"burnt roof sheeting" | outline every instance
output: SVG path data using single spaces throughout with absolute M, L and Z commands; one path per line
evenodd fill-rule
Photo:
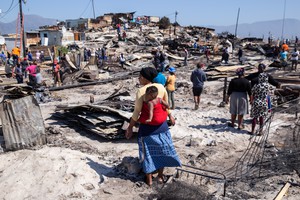
M 24 98 L 14 99 L 8 99 L 7 97 L 3 98 L 5 99 L 0 106 L 0 115 L 2 122 L 3 133 L 5 144 L 7 150 L 15 150 L 27 148 L 38 145 L 42 145 L 46 143 L 46 137 L 44 123 L 40 108 L 36 100 L 33 96 L 22 97 Z

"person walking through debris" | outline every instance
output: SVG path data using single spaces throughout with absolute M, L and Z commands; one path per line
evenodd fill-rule
M 207 62 L 208 63 L 210 59 L 209 56 L 210 58 L 210 51 L 208 47 L 206 47 L 205 51 L 205 55 Z
M 28 61 L 32 61 L 33 59 L 33 57 L 31 51 L 28 51 L 27 55 L 28 59 Z
M 158 83 L 164 86 L 165 86 L 167 78 L 166 80 L 166 78 L 164 74 L 160 72 L 158 72 L 157 76 L 153 79 L 153 83 Z
M 27 73 L 26 69 L 29 65 L 27 58 L 24 58 L 22 62 L 20 63 L 21 65 L 22 70 L 24 78 L 27 78 Z
M 0 65 L 3 65 L 1 64 L 5 65 L 6 61 L 6 56 L 4 52 L 2 51 L 0 55 Z
M 84 48 L 84 62 L 88 61 L 88 53 L 86 48 Z
M 122 36 L 123 41 L 125 41 L 126 43 L 127 39 L 126 38 L 127 36 L 125 31 L 123 31 Z
M 256 135 L 262 135 L 262 131 L 264 120 L 264 119 L 267 115 L 268 111 L 268 104 L 266 100 L 268 93 L 269 89 L 268 78 L 268 74 L 264 73 L 260 73 L 258 79 L 258 84 L 257 84 L 252 88 L 251 105 L 251 112 L 250 116 L 253 118 L 252 121 L 252 125 L 251 132 L 248 133 L 250 134 L 254 134 L 255 129 L 257 122 L 258 119 L 259 121 L 260 126 L 259 133 Z
M 176 78 L 175 74 L 176 70 L 174 67 L 170 67 L 169 70 L 170 75 L 167 78 L 166 84 L 166 88 L 168 95 L 168 102 L 172 110 L 175 109 L 174 99 L 175 85 Z
M 160 71 L 160 53 L 159 49 L 157 49 L 153 52 L 154 56 L 153 61 L 153 65 L 154 65 L 156 70 L 159 71 Z
M 20 48 L 17 46 L 12 49 L 12 54 L 14 65 L 14 66 L 19 63 L 19 59 L 21 52 Z
M 17 64 L 15 70 L 15 76 L 18 84 L 23 83 L 23 76 L 22 69 L 20 64 Z
M 160 50 L 159 55 L 159 70 L 160 72 L 164 72 L 165 71 L 166 63 L 166 57 L 163 51 L 164 50 Z
M 56 61 L 58 60 L 54 60 L 53 67 L 54 82 L 54 86 L 59 87 L 57 86 L 61 86 L 61 81 L 60 70 L 60 66 L 58 62 Z
M 119 58 L 120 62 L 122 68 L 124 68 L 124 63 L 125 65 L 126 60 L 123 54 L 124 53 L 121 53 Z
M 288 56 L 288 52 L 282 49 L 280 53 L 280 60 L 283 67 L 283 69 L 284 71 L 287 66 L 289 64 L 287 62 Z
M 244 115 L 249 113 L 249 111 L 247 95 L 247 93 L 250 99 L 251 95 L 251 86 L 250 82 L 246 79 L 244 77 L 244 68 L 239 68 L 236 70 L 236 74 L 239 78 L 235 78 L 230 81 L 227 94 L 226 103 L 228 103 L 230 98 L 230 104 L 231 122 L 227 124 L 229 125 L 227 126 L 234 127 L 235 125 L 236 118 L 238 115 L 238 128 L 239 130 L 244 128 L 243 119 Z
M 26 68 L 26 71 L 30 72 L 29 73 L 29 80 L 28 85 L 35 87 L 36 85 L 36 71 L 37 65 L 36 60 L 32 60 L 34 61 L 30 62 L 30 66 Z
M 281 47 L 281 48 L 283 51 L 287 51 L 288 53 L 289 48 L 288 44 L 285 42 L 284 41 Z
M 190 79 L 192 81 L 193 85 L 193 91 L 195 107 L 194 109 L 197 110 L 199 107 L 200 101 L 200 97 L 202 93 L 204 85 L 204 83 L 207 79 L 205 72 L 204 73 L 203 69 L 205 65 L 203 63 L 199 63 L 198 62 L 197 67 L 192 73 Z
M 265 73 L 266 66 L 262 63 L 261 62 L 258 66 L 258 71 L 254 73 L 247 75 L 249 76 L 244 77 L 251 82 L 251 88 L 255 87 L 253 86 L 257 84 L 258 84 L 259 80 L 258 78 L 261 73 Z M 273 76 L 267 73 L 266 73 L 268 77 L 268 83 L 277 88 L 280 88 L 280 83 L 273 78 Z M 267 96 L 268 106 L 269 110 L 271 110 L 272 105 L 270 96 L 268 94 Z
M 158 175 L 157 177 L 159 182 L 164 182 L 164 174 L 163 176 L 164 167 L 174 167 L 181 166 L 181 163 L 177 155 L 175 148 L 173 144 L 172 139 L 167 122 L 167 117 L 161 119 L 162 123 L 158 125 L 153 125 L 141 123 L 139 127 L 138 136 L 139 155 L 140 161 L 142 165 L 143 170 L 146 175 L 146 182 L 150 187 L 152 184 L 152 173 L 158 170 Z M 143 107 L 143 103 L 145 96 L 146 89 L 151 86 L 157 87 L 158 91 L 158 97 L 166 101 L 167 103 L 168 99 L 167 93 L 164 87 L 160 84 L 152 83 L 153 79 L 157 76 L 157 72 L 154 68 L 150 67 L 144 67 L 140 72 L 139 81 L 142 86 L 136 93 L 136 97 L 133 115 L 130 120 L 130 123 L 126 131 L 125 135 L 127 139 L 131 138 L 133 133 L 133 128 L 137 121 L 141 112 Z M 175 120 L 168 110 L 168 115 L 172 125 L 175 125 Z
M 159 125 L 163 123 L 167 117 L 168 114 L 166 109 L 170 107 L 169 106 L 167 102 L 156 96 L 158 95 L 158 91 L 157 87 L 153 86 L 149 86 L 146 90 L 145 96 L 143 104 L 143 107 L 138 121 L 141 123 L 152 125 Z
M 223 51 L 221 62 L 223 62 L 224 60 L 225 64 L 228 64 L 229 58 L 228 47 L 226 47 Z
M 243 51 L 242 48 L 239 48 L 237 55 L 238 55 L 238 59 L 241 65 L 242 63 L 243 65 L 243 58 L 242 60 L 243 55 Z
M 40 62 L 44 62 L 45 60 L 45 58 L 44 51 L 41 51 L 40 56 L 39 60 L 40 58 Z
M 188 55 L 189 55 L 188 51 L 185 47 L 184 49 L 184 66 L 187 66 L 188 65 L 187 58 L 188 60 Z
M 39 63 L 40 61 L 40 54 L 41 54 L 38 50 L 36 53 L 36 62 Z
M 299 52 L 296 47 L 295 49 L 294 47 L 294 50 L 292 54 L 291 55 L 290 59 L 292 63 L 291 67 L 291 71 L 294 70 L 296 71 L 297 70 L 297 66 L 299 57 Z

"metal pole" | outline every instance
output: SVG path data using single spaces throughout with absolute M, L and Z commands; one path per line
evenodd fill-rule
M 22 0 L 19 0 L 20 16 L 20 20 L 21 32 L 22 36 L 21 34 L 22 40 L 23 56 L 24 59 L 26 57 L 26 53 L 25 40 L 24 28 L 23 19 L 22 4 Z
M 93 12 L 94 18 L 95 20 L 95 15 L 94 4 L 94 0 L 92 0 Z
M 240 9 L 239 7 L 238 12 L 236 24 L 235 31 L 235 38 L 237 35 L 237 31 L 239 18 Z
M 283 40 L 284 28 L 285 23 L 285 19 L 286 5 L 286 0 L 284 2 L 284 7 L 283 18 L 282 29 L 281 40 Z
M 178 13 L 179 12 L 175 11 L 175 20 L 174 31 L 174 35 L 176 35 L 176 31 L 177 21 L 177 17 Z

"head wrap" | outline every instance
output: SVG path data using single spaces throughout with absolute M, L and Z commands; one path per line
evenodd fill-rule
M 243 76 L 244 74 L 244 70 L 245 72 L 244 68 L 239 68 L 236 70 L 236 74 L 239 76 Z
M 141 72 L 140 70 L 140 75 L 141 75 L 146 79 L 151 82 L 152 82 L 155 77 L 156 77 L 158 73 L 157 73 L 156 69 L 155 69 L 151 67 L 144 67 L 146 68 L 142 68 Z
M 264 71 L 266 67 L 263 63 L 260 63 L 258 66 L 258 70 L 260 71 Z

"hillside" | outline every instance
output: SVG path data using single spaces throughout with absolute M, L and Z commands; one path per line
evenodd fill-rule
M 237 36 L 240 37 L 261 37 L 268 38 L 270 32 L 275 39 L 280 38 L 281 38 L 282 32 L 282 20 L 273 20 L 271 21 L 265 21 L 246 24 L 246 23 L 238 25 Z M 284 38 L 294 38 L 300 31 L 300 20 L 292 19 L 287 19 L 285 20 L 284 29 Z M 235 33 L 235 29 L 236 25 L 233 25 L 229 26 L 207 26 L 216 30 L 216 33 L 220 33 L 226 31 L 227 31 L 233 34 Z
M 55 25 L 56 23 L 56 19 L 43 18 L 43 17 L 36 15 L 25 15 L 24 17 L 25 31 L 35 30 L 39 28 L 40 26 L 49 25 Z M 0 22 L 0 33 L 2 34 L 15 33 L 16 31 L 16 20 L 13 21 L 8 23 L 6 23 Z
M 264 21 L 252 23 L 248 23 L 240 24 L 238 26 L 237 37 L 262 37 L 267 38 L 270 32 L 275 39 L 281 38 L 282 32 L 282 20 L 273 20 L 271 21 Z M 39 28 L 39 26 L 50 25 L 56 25 L 56 19 L 43 18 L 43 17 L 36 15 L 25 15 L 25 31 L 35 30 Z M 300 20 L 294 19 L 286 19 L 284 26 L 284 38 L 294 38 L 300 31 Z M 16 30 L 16 20 L 9 23 L 0 22 L 0 34 L 14 33 Z M 224 26 L 204 25 L 206 26 L 215 29 L 217 34 L 225 31 L 227 31 L 233 34 L 235 33 L 235 24 L 228 26 Z

